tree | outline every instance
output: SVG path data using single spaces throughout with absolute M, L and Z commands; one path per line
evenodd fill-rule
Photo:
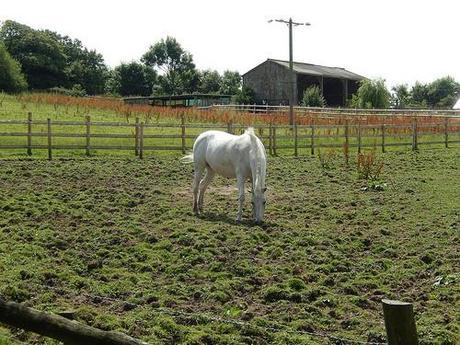
M 239 90 L 238 91 L 234 98 L 235 102 L 239 104 L 253 104 L 255 100 L 255 93 L 253 89 L 246 85 L 242 85 L 244 86 Z
M 222 94 L 231 95 L 236 95 L 241 88 L 241 77 L 238 71 L 231 71 L 227 70 L 226 72 L 225 70 L 221 79 L 220 93 Z
M 62 36 L 54 32 L 47 30 L 43 31 L 57 42 L 60 46 L 65 56 L 66 61 L 64 71 L 66 79 L 63 85 L 67 88 L 71 88 L 77 84 L 81 85 L 89 94 L 99 94 L 103 93 L 107 78 L 107 74 L 108 70 L 102 55 L 93 50 L 89 50 L 83 46 L 80 40 L 71 38 L 67 36 Z
M 123 96 L 130 96 L 134 95 L 141 96 L 148 96 L 152 94 L 153 87 L 157 78 L 156 72 L 152 68 L 137 62 L 132 62 L 130 63 L 123 63 L 116 67 L 110 74 L 110 76 L 107 82 L 107 86 L 106 91 L 113 94 L 117 94 Z
M 373 80 L 369 79 L 365 79 L 360 82 L 360 86 L 355 95 L 354 94 L 351 103 L 353 107 L 370 109 L 371 108 L 388 108 L 390 103 L 390 93 L 386 87 L 383 79 L 379 79 Z
M 403 109 L 409 106 L 411 101 L 410 97 L 411 95 L 408 89 L 408 88 L 407 84 L 400 84 L 402 85 L 397 85 L 392 88 L 393 93 L 391 97 L 391 102 L 393 107 L 396 108 Z
M 411 106 L 414 107 L 421 107 L 426 108 L 428 105 L 427 101 L 428 97 L 428 86 L 417 81 L 413 87 L 412 86 L 410 94 Z
M 38 31 L 34 30 L 29 27 L 7 19 L 4 23 L 0 31 L 0 39 L 4 44 L 11 56 L 20 63 L 26 76 L 29 86 L 34 89 L 44 89 L 62 85 L 65 78 L 64 70 L 65 62 L 65 56 L 58 42 L 42 31 Z
M 326 102 L 322 94 L 321 93 L 320 88 L 316 85 L 314 85 L 309 87 L 304 91 L 301 103 L 303 105 L 301 106 L 314 107 L 324 107 L 326 106 Z
M 199 84 L 198 91 L 202 93 L 219 93 L 221 86 L 222 79 L 220 75 L 217 71 L 207 70 L 200 72 L 200 79 Z
M 456 102 L 460 95 L 460 84 L 451 77 L 447 75 L 447 77 L 440 78 L 434 81 L 427 86 L 427 102 L 430 107 L 443 108 L 452 108 Z
M 12 58 L 2 43 L 0 43 L 0 90 L 4 92 L 9 92 L 13 93 L 23 91 L 27 89 L 27 83 L 24 76 L 21 71 L 21 67 L 19 63 Z
M 158 42 L 149 48 L 149 50 L 142 56 L 141 61 L 145 64 L 162 72 L 158 79 L 158 84 L 157 89 L 166 94 L 181 94 L 185 92 L 192 92 L 197 89 L 199 81 L 199 76 L 194 66 L 192 55 L 184 50 L 180 45 L 175 38 L 167 36 L 166 40 L 162 39 Z

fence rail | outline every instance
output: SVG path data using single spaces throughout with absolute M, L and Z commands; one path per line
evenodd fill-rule
M 241 133 L 247 126 L 233 123 L 219 124 L 186 123 L 184 115 L 179 123 L 142 123 L 138 117 L 134 123 L 92 121 L 89 115 L 82 121 L 69 121 L 33 120 L 30 112 L 27 120 L 0 120 L 0 128 L 16 127 L 9 131 L 0 132 L 0 150 L 26 149 L 28 155 L 32 155 L 33 150 L 42 149 L 48 151 L 48 158 L 51 159 L 54 150 L 85 150 L 86 155 L 90 155 L 93 150 L 129 150 L 142 159 L 146 151 L 180 151 L 184 153 L 192 147 L 192 142 L 203 129 L 214 129 L 225 130 L 230 133 Z M 298 156 L 300 149 L 309 149 L 310 154 L 315 154 L 315 150 L 323 148 L 357 148 L 358 152 L 363 148 L 380 148 L 383 153 L 390 147 L 404 147 L 411 146 L 412 150 L 418 150 L 420 145 L 442 145 L 447 148 L 452 144 L 460 143 L 460 122 L 458 118 L 445 116 L 433 123 L 427 123 L 415 117 L 406 124 L 388 124 L 384 123 L 372 124 L 350 123 L 326 125 L 322 124 L 298 125 L 291 126 L 268 124 L 253 124 L 257 134 L 267 147 L 270 154 L 277 155 L 278 150 L 292 150 L 293 155 Z M 85 139 L 77 143 L 55 143 L 60 138 Z M 97 141 L 103 139 L 124 140 L 123 144 L 103 144 Z M 116 128 L 119 133 L 108 132 L 98 133 L 97 128 Z M 154 129 L 161 133 L 148 133 Z M 26 138 L 23 143 L 17 138 Z M 9 143 L 3 138 L 10 138 Z M 171 133 L 163 133 L 166 131 L 174 131 Z
M 293 107 L 296 114 L 301 115 L 315 114 L 334 115 L 347 115 L 351 116 L 362 115 L 367 115 L 386 116 L 390 115 L 407 116 L 443 116 L 460 117 L 460 110 L 434 109 L 369 109 L 347 108 L 333 108 L 311 107 L 297 106 Z M 221 110 L 225 110 L 258 114 L 283 113 L 289 113 L 289 106 L 280 106 L 252 104 L 241 105 L 235 104 L 229 104 L 227 105 L 214 105 L 207 107 L 203 107 L 200 109 Z

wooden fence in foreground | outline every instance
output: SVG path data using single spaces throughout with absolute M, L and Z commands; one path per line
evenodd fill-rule
M 119 332 L 105 331 L 68 319 L 63 316 L 39 311 L 19 303 L 3 301 L 0 297 L 0 322 L 16 328 L 34 332 L 44 336 L 50 337 L 70 345 L 84 345 L 88 344 L 99 345 L 148 345 L 147 343 Z M 415 345 L 419 344 L 412 304 L 393 300 L 383 299 L 382 304 L 388 345 Z M 384 345 L 384 342 L 372 342 L 347 339 L 328 334 L 294 330 L 292 332 L 299 335 L 307 335 L 330 340 L 337 344 L 359 344 Z M 245 326 L 251 326 L 246 322 L 236 320 L 213 317 L 208 320 L 215 322 L 222 322 L 240 327 Z M 281 329 L 276 329 L 260 326 L 268 331 L 284 331 Z M 202 318 L 200 314 L 187 314 L 197 319 Z M 67 313 L 60 313 L 69 317 L 73 318 Z
M 85 121 L 71 121 L 33 120 L 30 112 L 27 120 L 0 120 L 0 126 L 5 129 L 9 126 L 21 126 L 21 131 L 0 132 L 0 150 L 25 149 L 28 155 L 32 155 L 32 150 L 40 149 L 48 151 L 48 158 L 52 160 L 53 150 L 85 150 L 87 156 L 91 155 L 91 150 L 126 150 L 131 151 L 142 159 L 145 151 L 179 151 L 183 153 L 192 148 L 191 140 L 204 130 L 217 129 L 236 134 L 241 133 L 247 126 L 234 124 L 230 122 L 225 124 L 210 124 L 187 123 L 182 115 L 180 123 L 145 123 L 136 118 L 135 123 L 113 122 L 92 122 L 90 116 L 86 116 Z M 315 150 L 322 148 L 356 148 L 359 154 L 362 148 L 377 148 L 384 152 L 390 146 L 408 146 L 417 151 L 420 145 L 435 144 L 448 148 L 450 144 L 460 143 L 460 120 L 455 117 L 442 117 L 434 123 L 419 122 L 416 116 L 406 124 L 372 124 L 350 123 L 327 125 L 287 125 L 257 124 L 253 125 L 258 135 L 271 155 L 277 155 L 279 150 L 291 150 L 294 156 L 299 155 L 299 149 L 307 149 L 311 154 L 315 154 Z M 125 133 L 96 133 L 92 130 L 102 127 L 121 128 L 127 129 Z M 94 142 L 95 139 L 124 139 L 125 143 L 117 145 L 102 145 Z M 82 141 L 77 144 L 54 144 L 55 138 L 72 138 Z M 23 137 L 25 142 L 4 143 L 6 137 L 14 138 Z M 153 129 L 171 133 L 149 134 L 145 131 Z M 146 144 L 146 140 L 159 139 L 158 145 Z M 164 145 L 165 141 L 178 141 L 173 145 Z M 66 127 L 66 130 L 56 131 L 56 127 Z M 41 138 L 41 143 L 37 144 L 33 138 Z M 33 130 L 34 126 L 41 127 L 40 131 Z M 78 128 L 85 128 L 79 132 L 74 131 Z

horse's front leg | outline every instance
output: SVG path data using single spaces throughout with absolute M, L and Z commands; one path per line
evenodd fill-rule
M 245 198 L 244 188 L 244 184 L 245 180 L 243 176 L 237 176 L 237 185 L 239 194 L 238 199 L 239 204 L 238 209 L 237 217 L 236 220 L 237 222 L 241 222 L 243 209 L 243 205 Z

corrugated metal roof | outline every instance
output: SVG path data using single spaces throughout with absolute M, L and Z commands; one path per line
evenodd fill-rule
M 337 67 L 331 67 L 307 63 L 297 62 L 293 62 L 293 68 L 296 73 L 317 76 L 345 79 L 356 80 L 361 80 L 366 78 L 343 68 Z M 267 61 L 273 62 L 285 67 L 289 68 L 289 62 L 282 60 L 268 59 Z

